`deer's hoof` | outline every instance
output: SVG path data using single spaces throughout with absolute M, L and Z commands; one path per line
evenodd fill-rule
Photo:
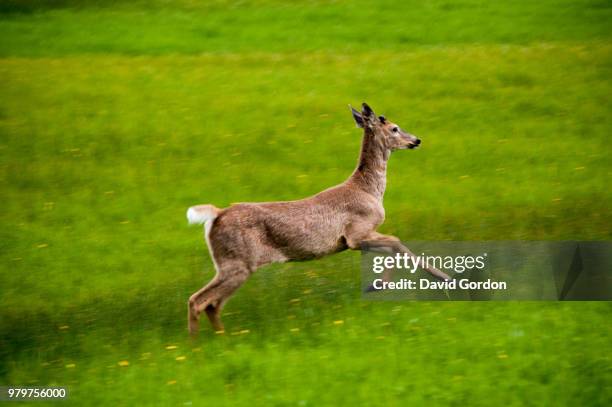
M 365 289 L 364 293 L 365 292 L 366 293 L 370 292 L 379 291 L 381 290 L 373 286 L 373 284 L 369 286 Z

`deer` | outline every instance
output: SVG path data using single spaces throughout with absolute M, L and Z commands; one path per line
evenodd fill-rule
M 375 230 L 386 220 L 383 201 L 386 185 L 387 163 L 392 152 L 399 150 L 415 149 L 421 145 L 421 140 L 382 116 L 377 116 L 367 103 L 363 103 L 361 113 L 349 105 L 355 124 L 363 130 L 361 149 L 357 166 L 348 179 L 338 185 L 301 200 L 256 203 L 238 203 L 222 209 L 210 204 L 199 205 L 188 208 L 187 217 L 189 224 L 204 224 L 204 236 L 216 273 L 209 283 L 191 295 L 188 301 L 188 331 L 193 336 L 198 335 L 200 314 L 205 313 L 215 332 L 223 334 L 224 328 L 219 315 L 230 296 L 258 269 L 267 264 L 316 259 L 346 250 L 378 250 L 389 253 L 405 253 L 411 257 L 415 256 L 397 237 L 380 233 Z M 441 280 L 450 280 L 449 276 L 436 268 L 423 266 L 425 270 Z

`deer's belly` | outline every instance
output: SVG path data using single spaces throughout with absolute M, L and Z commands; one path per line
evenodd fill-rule
M 274 247 L 282 254 L 286 261 L 303 261 L 318 258 L 344 250 L 347 248 L 346 242 L 342 235 L 340 228 L 310 228 L 306 227 L 296 228 L 286 228 L 282 233 L 268 235 L 270 247 Z
M 285 253 L 287 257 L 288 261 L 305 261 L 319 258 L 345 250 L 348 248 L 344 239 L 337 239 L 339 240 L 323 242 L 319 241 L 314 244 L 298 247 L 288 247 Z

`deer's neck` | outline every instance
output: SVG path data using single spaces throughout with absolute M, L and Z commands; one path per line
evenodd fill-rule
M 387 163 L 389 156 L 389 151 L 375 139 L 375 136 L 371 129 L 366 128 L 362 144 L 358 165 L 350 178 L 351 181 L 367 192 L 370 193 L 382 201 L 386 186 L 386 179 Z

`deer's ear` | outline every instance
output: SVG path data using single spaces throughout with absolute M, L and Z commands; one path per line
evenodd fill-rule
M 373 110 L 366 103 L 362 103 L 362 110 L 361 114 L 363 121 L 364 126 L 366 126 L 370 128 L 376 127 L 379 123 L 378 119 Z
M 362 116 L 367 119 L 373 116 L 375 116 L 373 111 L 368 104 L 364 102 L 363 104 L 362 102 Z
M 356 123 L 357 127 L 362 128 L 364 127 L 364 124 L 362 115 L 355 109 L 351 106 L 349 104 L 350 110 L 351 108 L 352 115 Z

